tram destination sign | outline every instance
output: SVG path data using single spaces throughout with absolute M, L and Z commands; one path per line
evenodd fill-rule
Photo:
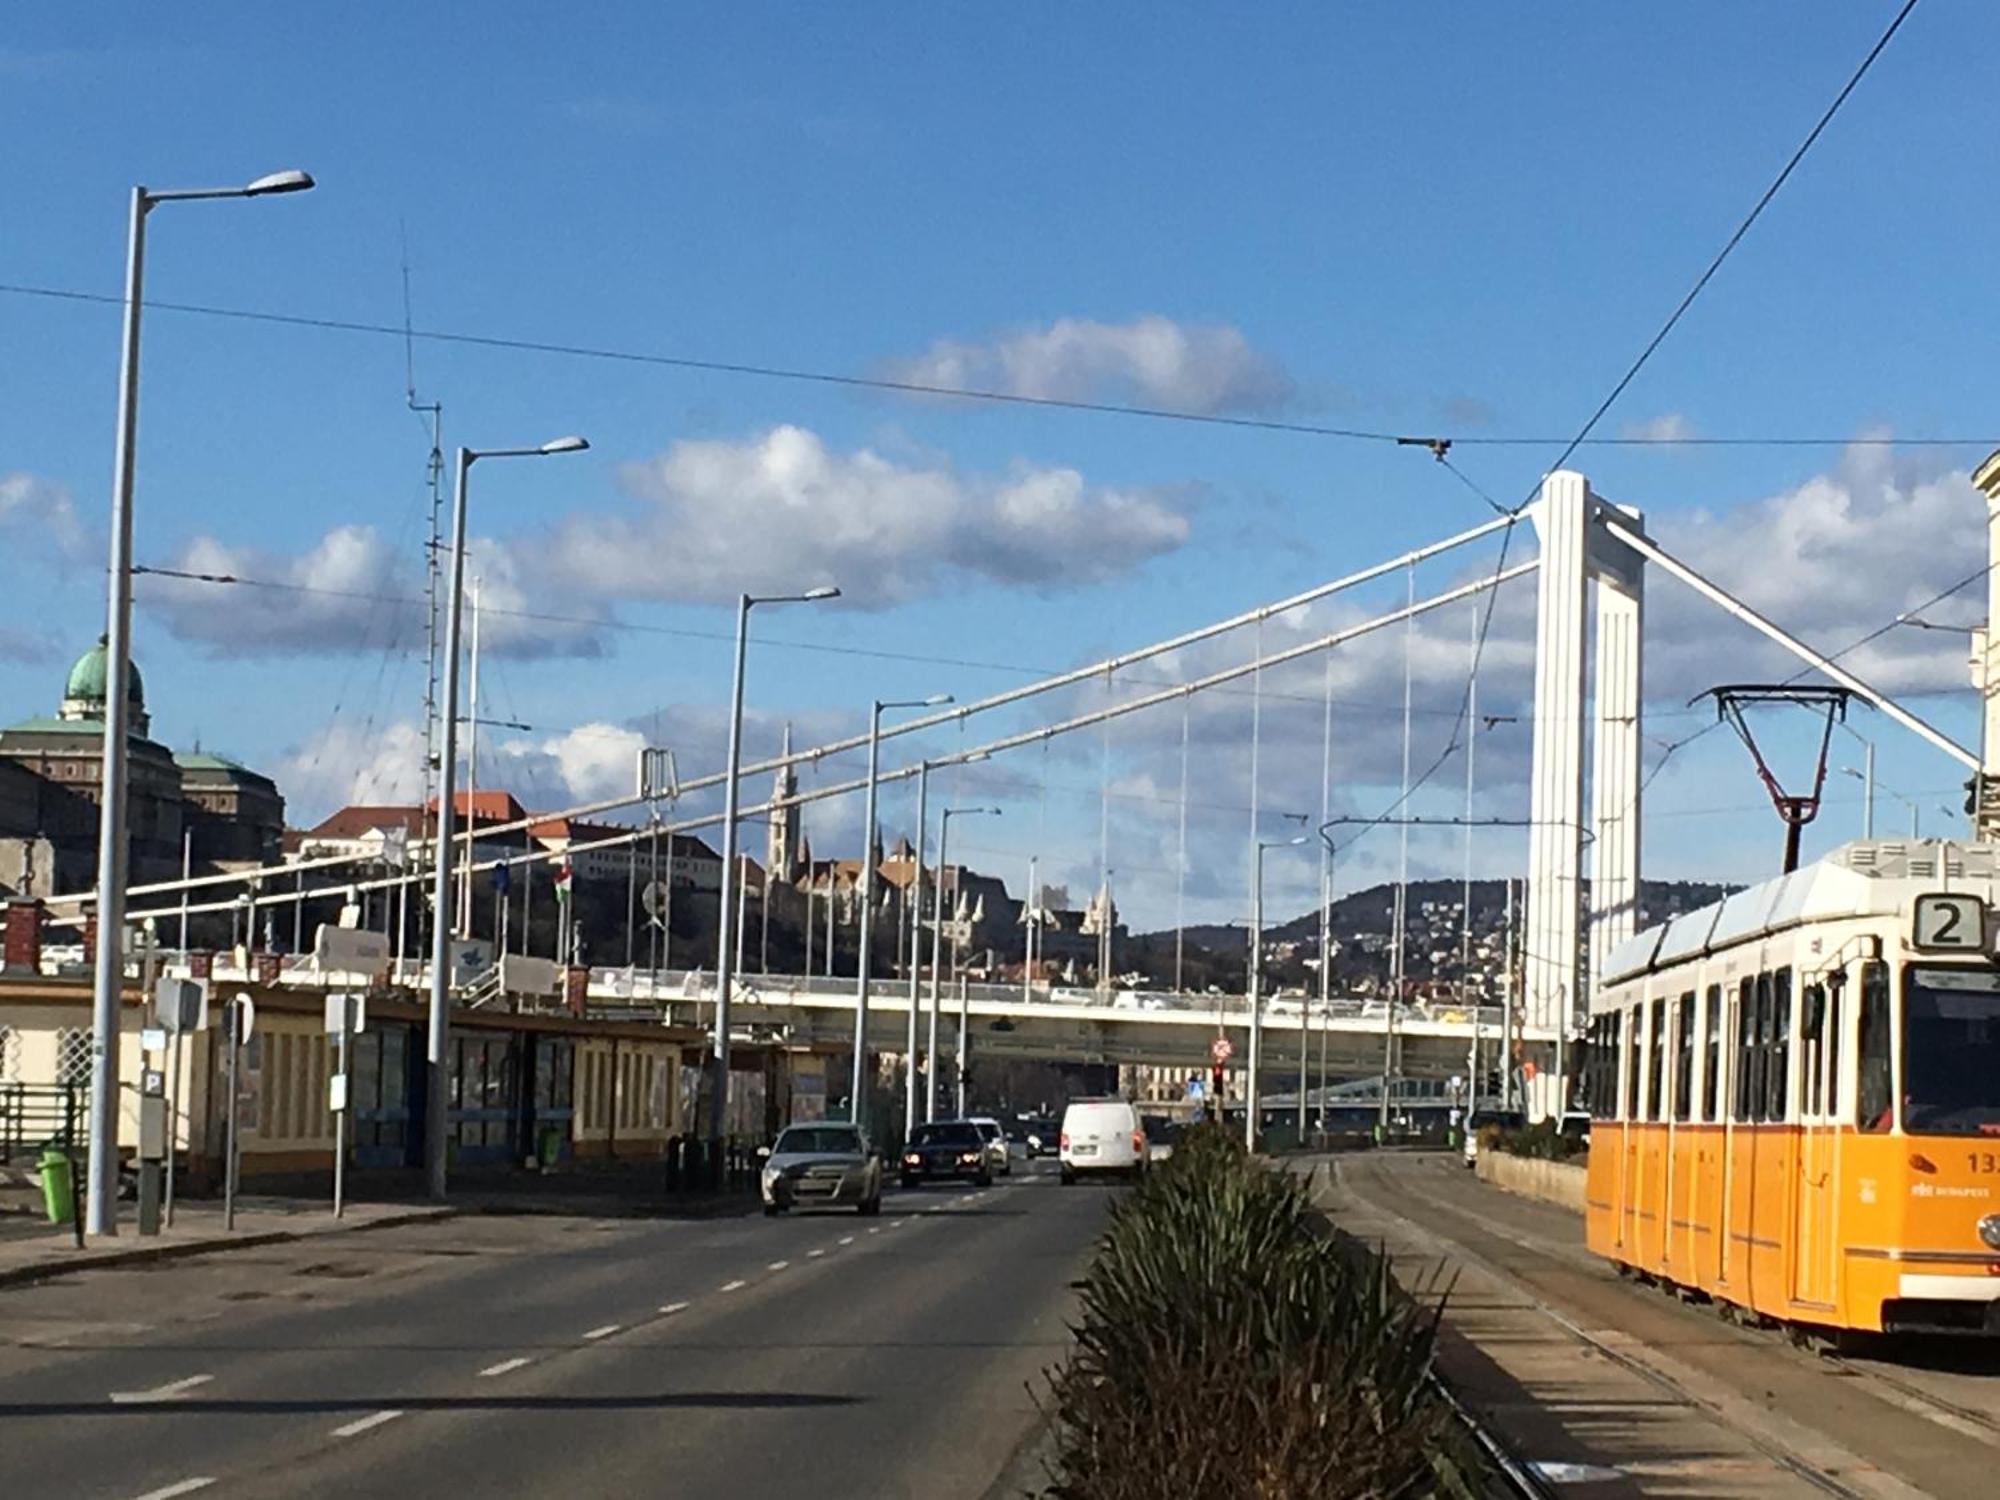
M 1923 893 L 1915 898 L 1911 942 L 1916 949 L 1935 952 L 1984 952 L 1986 947 L 1986 909 L 1984 901 L 1976 894 L 1954 893 Z

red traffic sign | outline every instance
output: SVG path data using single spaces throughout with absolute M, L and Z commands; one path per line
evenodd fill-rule
M 1210 1048 L 1211 1060 L 1218 1065 L 1228 1061 L 1233 1054 L 1233 1043 L 1225 1036 L 1218 1036 L 1212 1040 Z

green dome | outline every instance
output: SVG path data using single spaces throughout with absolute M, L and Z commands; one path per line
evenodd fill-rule
M 64 700 L 103 703 L 106 698 L 107 660 L 107 640 L 101 636 L 98 642 L 81 655 L 70 670 L 64 692 Z M 143 682 L 136 664 L 127 662 L 128 703 L 134 708 L 144 710 Z

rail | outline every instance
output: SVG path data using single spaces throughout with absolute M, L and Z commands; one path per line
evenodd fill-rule
M 0 1161 L 37 1153 L 51 1143 L 76 1152 L 87 1143 L 89 1089 L 87 1084 L 45 1084 L 0 1082 Z

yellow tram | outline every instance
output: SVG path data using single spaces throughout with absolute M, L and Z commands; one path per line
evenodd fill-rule
M 1875 840 L 1848 844 L 1816 863 L 1640 933 L 1609 953 L 1590 1015 L 1583 1088 L 1593 1120 L 1588 1167 L 1587 1236 L 1590 1249 L 1628 1268 L 1787 1323 L 1839 1330 L 1942 1330 L 2000 1336 L 2000 845 Z

